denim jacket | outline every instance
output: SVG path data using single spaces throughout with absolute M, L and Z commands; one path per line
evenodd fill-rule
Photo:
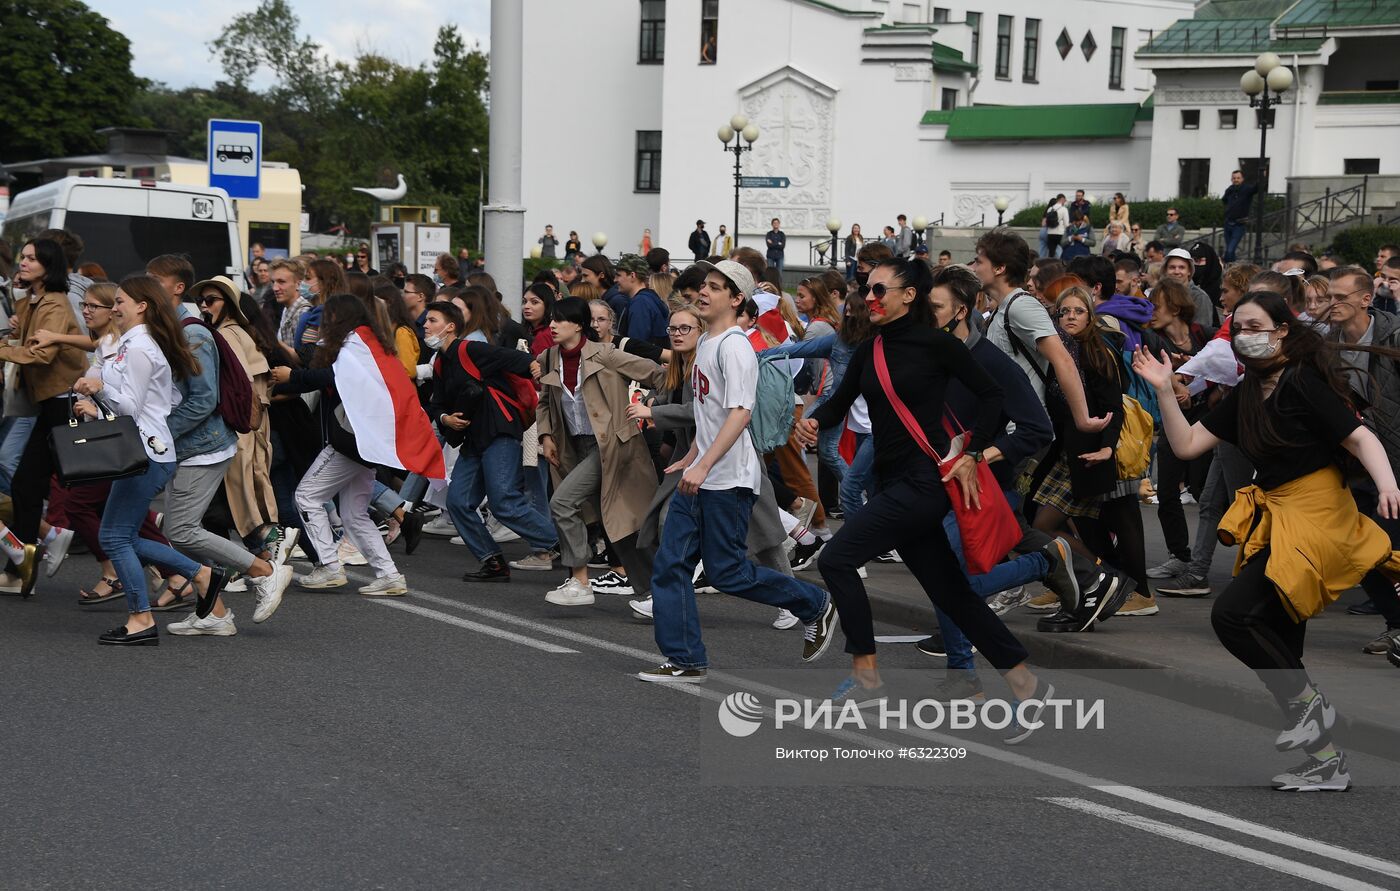
M 200 373 L 175 384 L 183 398 L 168 419 L 169 428 L 175 439 L 177 460 L 220 451 L 236 444 L 236 436 L 229 428 L 217 411 L 219 396 L 218 374 L 219 353 L 209 330 L 201 325 L 183 326 L 183 333 L 200 367 Z M 178 313 L 182 326 L 185 319 L 197 318 L 182 305 Z
M 794 341 L 762 351 L 759 355 L 785 356 L 804 359 L 829 358 L 830 381 L 825 385 L 823 393 L 813 402 L 813 407 L 822 404 L 839 386 L 856 347 L 845 342 L 837 334 L 832 334 L 810 340 Z

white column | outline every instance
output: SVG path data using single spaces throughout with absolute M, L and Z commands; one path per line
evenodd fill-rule
M 491 203 L 484 207 L 486 270 L 494 277 L 507 309 L 517 318 L 521 305 L 524 247 L 523 214 L 525 209 L 521 204 L 522 109 L 523 105 L 523 3 L 519 0 L 491 0 L 490 111 L 489 131 Z

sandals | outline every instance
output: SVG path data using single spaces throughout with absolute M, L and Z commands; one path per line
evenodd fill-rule
M 110 593 L 102 594 L 84 589 L 80 589 L 79 605 L 91 605 L 104 603 L 116 599 L 125 597 L 125 590 L 119 579 L 104 577 L 99 584 L 104 583 L 111 587 Z
M 173 591 L 174 599 L 163 605 L 152 604 L 150 608 L 154 611 L 172 611 L 188 609 L 194 606 L 196 602 L 195 596 L 190 592 L 193 588 L 193 579 L 186 579 L 185 583 L 177 590 Z M 172 592 L 171 588 L 167 585 L 165 592 Z

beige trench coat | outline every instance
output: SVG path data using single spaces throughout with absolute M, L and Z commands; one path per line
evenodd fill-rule
M 585 342 L 581 359 L 582 393 L 599 451 L 602 473 L 601 518 L 585 514 L 585 522 L 602 521 L 609 538 L 615 542 L 639 531 L 658 485 L 655 467 L 637 422 L 626 417 L 629 400 L 629 382 L 634 380 L 646 387 L 658 387 L 664 380 L 665 369 L 649 360 L 617 350 L 614 346 Z M 550 468 L 556 487 L 579 461 L 564 415 L 561 348 L 554 346 L 541 356 L 543 374 L 537 420 L 540 438 L 550 434 L 558 450 L 559 466 Z

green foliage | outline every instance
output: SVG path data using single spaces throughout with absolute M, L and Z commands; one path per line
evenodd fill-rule
M 101 147 L 101 140 L 93 133 L 97 128 L 127 123 L 129 104 L 143 82 L 132 74 L 130 44 L 126 37 L 112 29 L 106 19 L 77 0 L 0 0 L 0 81 L 8 96 L 0 106 L 0 131 L 6 162 L 91 152 Z
M 540 271 L 548 269 L 558 269 L 563 265 L 562 261 L 555 259 L 526 257 L 524 260 L 523 273 L 523 277 L 526 282 L 532 281 L 533 279 Z
M 1387 244 L 1400 244 L 1400 226 L 1354 226 L 1339 233 L 1332 239 L 1331 250 L 1340 258 L 1351 264 L 1359 265 L 1368 270 L 1372 268 L 1379 248 Z
M 1180 220 L 1187 229 L 1214 229 L 1224 225 L 1224 205 L 1219 197 L 1209 196 L 1202 198 L 1181 198 L 1169 200 L 1128 200 L 1131 221 L 1143 228 L 1145 237 L 1149 237 L 1149 233 L 1166 222 L 1166 210 L 1170 207 L 1178 210 Z M 1018 211 L 1008 224 L 1017 227 L 1038 228 L 1044 213 L 1044 206 L 1034 206 Z M 1090 219 L 1095 230 L 1102 230 L 1108 224 L 1108 202 L 1102 202 L 1091 206 Z M 1283 196 L 1271 196 L 1266 199 L 1266 213 L 1282 209 L 1285 202 Z

